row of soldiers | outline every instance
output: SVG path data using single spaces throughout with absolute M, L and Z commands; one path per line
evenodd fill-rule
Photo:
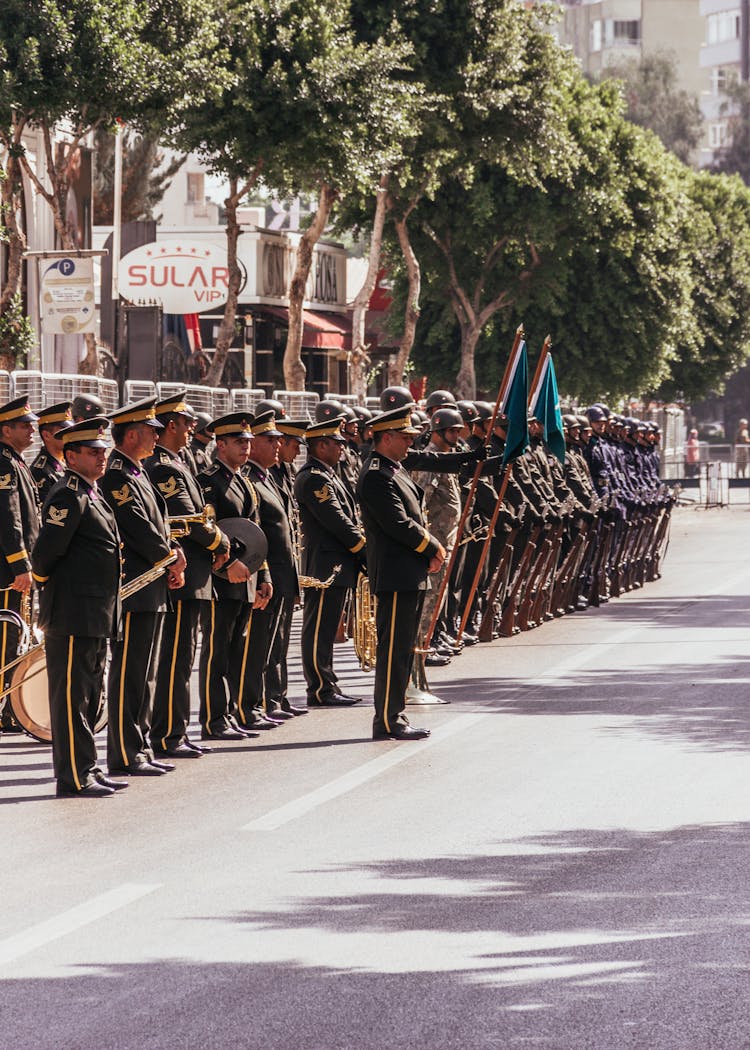
M 422 414 L 405 388 L 387 389 L 378 416 L 328 400 L 317 405 L 315 422 L 289 419 L 279 401 L 215 419 L 193 412 L 183 394 L 136 402 L 106 416 L 94 397 L 52 406 L 35 415 L 22 397 L 0 408 L 0 591 L 5 609 L 19 609 L 35 585 L 46 651 L 55 774 L 59 796 L 106 796 L 128 785 L 120 776 L 161 776 L 175 768 L 174 759 L 200 758 L 215 740 L 252 738 L 314 708 L 351 706 L 361 701 L 342 692 L 334 667 L 334 642 L 351 616 L 351 594 L 364 571 L 376 596 L 377 648 L 373 737 L 407 739 L 428 735 L 410 726 L 403 709 L 415 649 L 428 664 L 447 663 L 466 644 L 529 627 L 555 614 L 605 600 L 656 575 L 669 506 L 658 480 L 658 428 L 615 417 L 602 405 L 592 406 L 585 417 L 565 417 L 568 452 L 563 465 L 545 447 L 535 419 L 530 420 L 531 445 L 504 480 L 502 460 L 508 420 L 483 402 L 456 401 L 444 390 L 429 396 Z M 293 612 L 302 599 L 302 665 L 307 687 L 307 707 L 292 704 L 287 694 L 287 659 Z M 98 765 L 94 739 L 108 648 L 110 657 L 106 686 L 108 775 Z M 199 639 L 200 745 L 189 737 L 190 682 Z M 11 659 L 17 638 L 7 621 L 2 628 L 2 667 Z M 37 424 L 43 447 L 30 469 L 23 460 Z M 470 488 L 471 507 L 459 537 L 459 519 Z

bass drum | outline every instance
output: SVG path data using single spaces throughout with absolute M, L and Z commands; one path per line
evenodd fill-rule
M 51 743 L 52 738 L 46 663 L 46 656 L 43 648 L 39 647 L 32 650 L 23 658 L 13 672 L 10 683 L 11 690 L 9 698 L 15 719 L 28 734 L 43 743 Z M 107 724 L 107 710 L 103 694 L 95 726 L 96 733 Z

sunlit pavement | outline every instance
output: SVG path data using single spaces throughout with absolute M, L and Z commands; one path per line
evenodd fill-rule
M 750 961 L 750 714 L 747 699 L 750 676 L 750 509 L 677 512 L 663 579 L 597 610 L 565 618 L 511 640 L 474 648 L 430 676 L 431 687 L 451 705 L 410 709 L 411 720 L 435 731 L 427 743 L 371 742 L 369 706 L 313 712 L 251 742 L 219 745 L 213 754 L 104 800 L 55 800 L 49 749 L 16 735 L 0 739 L 3 901 L 0 917 L 0 1046 L 5 1050 L 255 1049 L 552 1047 L 557 1048 L 740 1048 L 750 1046 L 747 995 Z M 348 648 L 336 650 L 346 690 L 371 698 L 371 676 L 360 675 Z M 303 696 L 295 657 L 292 692 Z

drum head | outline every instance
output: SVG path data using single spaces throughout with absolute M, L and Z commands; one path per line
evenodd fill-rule
M 33 650 L 23 658 L 13 672 L 10 684 L 12 688 L 9 697 L 14 717 L 26 732 L 41 742 L 50 743 L 52 739 L 45 652 L 41 647 Z

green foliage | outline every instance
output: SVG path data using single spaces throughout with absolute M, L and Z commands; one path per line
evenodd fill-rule
M 739 81 L 735 76 L 730 78 L 724 89 L 726 98 L 721 107 L 722 113 L 727 122 L 727 144 L 718 152 L 714 167 L 715 172 L 739 175 L 746 184 L 750 184 L 750 83 Z
M 21 295 L 16 293 L 11 299 L 7 309 L 0 314 L 0 358 L 4 358 L 11 368 L 23 365 L 29 355 L 37 345 L 37 337 L 33 326 L 24 312 Z
M 626 59 L 607 65 L 605 78 L 619 80 L 626 107 L 625 116 L 633 123 L 654 132 L 666 148 L 674 153 L 685 163 L 689 163 L 693 152 L 697 149 L 702 134 L 703 120 L 698 99 L 679 87 L 675 56 L 668 52 L 658 51 L 644 56 L 638 61 Z
M 157 139 L 153 134 L 144 135 L 134 134 L 126 130 L 123 134 L 122 181 L 122 222 L 154 218 L 154 209 L 159 205 L 171 181 L 184 162 L 184 157 L 177 157 L 165 166 L 163 153 L 159 148 Z M 111 225 L 113 221 L 115 135 L 104 129 L 97 129 L 95 134 L 94 223 L 98 225 Z

